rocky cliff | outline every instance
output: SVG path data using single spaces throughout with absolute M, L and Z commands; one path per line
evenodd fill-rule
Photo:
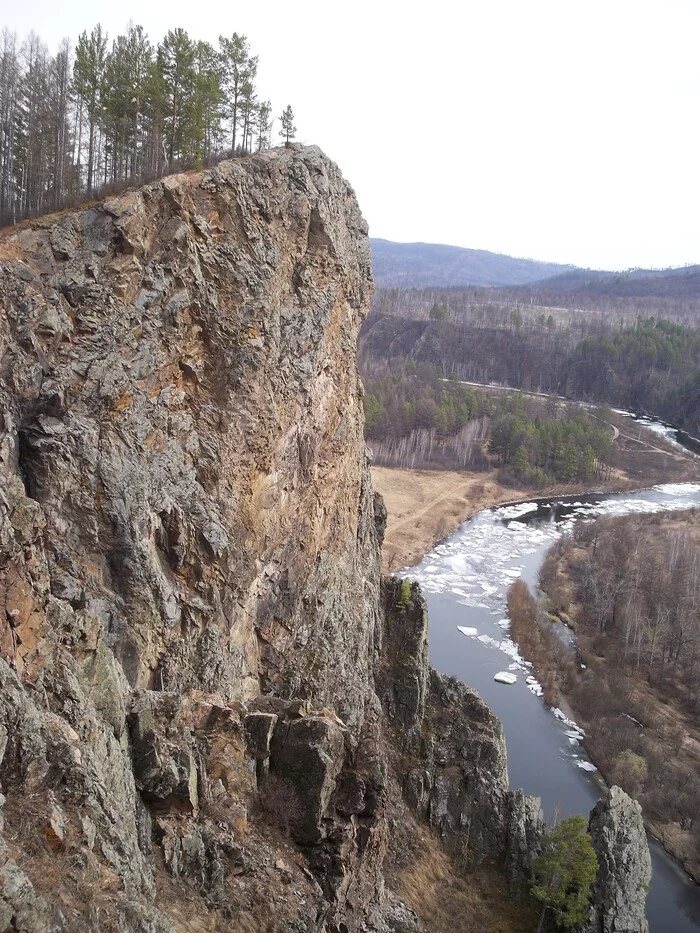
M 582 927 L 582 933 L 648 933 L 649 928 L 645 915 L 646 896 L 651 880 L 651 860 L 640 805 L 634 801 L 619 787 L 614 786 L 609 789 L 607 796 L 597 804 L 591 813 L 589 829 L 598 860 L 598 875 L 596 879 L 590 921 Z
M 356 338 L 372 292 L 368 233 L 351 190 L 335 166 L 315 148 L 292 147 L 173 177 L 76 212 L 32 222 L 0 236 L 0 874 L 0 931 L 19 933 L 102 930 L 136 933 L 187 931 L 418 931 L 417 917 L 383 883 L 387 849 L 396 862 L 396 839 L 424 827 L 455 858 L 495 863 L 517 887 L 539 828 L 537 806 L 508 788 L 501 726 L 472 690 L 428 671 L 425 609 L 417 589 L 379 578 L 379 551 L 386 514 L 371 490 L 355 355 Z

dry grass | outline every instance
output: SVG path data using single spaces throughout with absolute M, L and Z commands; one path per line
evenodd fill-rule
M 74 825 L 75 821 L 67 822 L 64 839 L 60 840 L 50 829 L 50 804 L 46 791 L 20 796 L 10 793 L 4 808 L 5 824 L 5 837 L 18 867 L 26 874 L 38 895 L 60 908 L 65 915 L 73 918 L 76 930 L 95 929 L 109 933 L 117 930 L 115 909 L 120 883 L 116 875 L 99 862 L 95 855 L 85 847 L 79 831 Z
M 500 485 L 492 475 L 474 472 L 402 470 L 398 468 L 372 467 L 373 486 L 384 498 L 388 513 L 388 520 L 383 551 L 383 570 L 391 573 L 401 567 L 414 564 L 436 543 L 477 512 L 492 505 L 514 500 L 514 490 Z M 533 490 L 524 489 L 521 496 L 528 496 Z
M 531 904 L 519 905 L 512 901 L 502 872 L 487 866 L 470 866 L 461 873 L 441 848 L 436 838 L 426 831 L 414 837 L 415 848 L 408 864 L 391 878 L 393 889 L 418 915 L 425 927 L 435 933 L 464 933 L 468 930 L 483 933 L 515 933 L 534 930 L 537 922 L 537 907 Z

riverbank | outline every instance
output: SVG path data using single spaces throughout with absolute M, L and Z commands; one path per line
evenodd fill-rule
M 599 798 L 603 784 L 601 776 L 590 772 L 585 751 L 551 709 L 534 695 L 536 688 L 525 681 L 531 670 L 514 667 L 513 647 L 504 636 L 507 589 L 514 579 L 521 579 L 534 590 L 546 551 L 553 545 L 594 526 L 590 520 L 597 515 L 670 514 L 694 508 L 700 510 L 700 483 L 686 487 L 670 484 L 635 492 L 596 497 L 577 496 L 564 505 L 552 501 L 551 507 L 484 510 L 460 528 L 444 545 L 430 551 L 408 574 L 420 583 L 430 612 L 430 663 L 435 669 L 464 681 L 476 690 L 502 722 L 507 745 L 510 786 L 541 797 L 545 816 L 587 813 Z M 650 928 L 657 933 L 696 933 L 700 928 L 700 889 L 655 840 L 651 840 L 654 877 L 647 901 Z M 517 674 L 516 684 L 507 687 L 495 681 L 496 673 L 508 670 Z M 629 719 L 624 720 L 631 728 L 638 729 Z M 647 572 L 642 579 L 651 581 Z
M 383 550 L 383 571 L 390 573 L 415 563 L 440 540 L 477 512 L 514 498 L 514 489 L 507 489 L 497 482 L 492 474 L 461 471 L 413 470 L 373 466 L 372 473 L 374 489 L 383 496 L 388 515 Z M 529 491 L 522 491 L 526 497 Z
M 700 513 L 685 513 L 616 519 L 585 527 L 583 533 L 552 548 L 542 566 L 540 577 L 548 610 L 564 620 L 576 631 L 576 658 L 553 649 L 532 631 L 548 627 L 547 620 L 532 621 L 524 626 L 511 622 L 512 635 L 540 677 L 547 681 L 551 702 L 566 701 L 586 735 L 583 746 L 607 783 L 618 783 L 642 804 L 646 828 L 700 885 L 700 734 L 698 666 L 693 660 L 700 649 L 700 626 L 694 621 L 700 592 L 693 576 L 700 540 Z M 616 592 L 609 609 L 604 603 L 603 583 Z M 517 609 L 517 601 L 509 599 L 509 607 Z M 585 599 L 581 587 L 592 593 Z
M 642 426 L 634 424 L 634 436 L 630 434 L 629 419 L 614 415 L 618 463 L 606 481 L 590 485 L 558 483 L 545 488 L 505 485 L 499 481 L 499 472 L 496 468 L 485 472 L 441 470 L 416 470 L 374 465 L 372 469 L 373 487 L 383 496 L 388 514 L 383 553 L 383 569 L 387 574 L 415 564 L 437 543 L 478 512 L 491 507 L 541 497 L 622 492 L 668 482 L 700 481 L 700 460 L 674 446 Z
M 382 495 L 387 509 L 388 518 L 382 555 L 382 565 L 384 573 L 394 573 L 403 567 L 415 565 L 431 548 L 479 512 L 497 506 L 517 503 L 531 499 L 622 492 L 644 487 L 621 472 L 592 489 L 579 484 L 558 484 L 545 489 L 505 486 L 499 482 L 495 472 L 442 471 L 412 470 L 372 466 L 373 488 Z

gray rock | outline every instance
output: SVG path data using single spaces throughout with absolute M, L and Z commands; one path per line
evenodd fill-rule
M 540 799 L 526 795 L 521 790 L 509 791 L 507 807 L 507 845 L 506 868 L 512 892 L 519 897 L 527 895 L 531 874 L 531 863 L 539 848 L 540 841 L 545 829 L 544 820 Z
M 135 700 L 133 710 L 127 715 L 132 745 L 133 768 L 136 785 L 143 794 L 163 800 L 173 797 L 179 798 L 194 810 L 198 808 L 198 776 L 193 745 L 187 730 L 173 735 L 172 727 L 178 710 L 177 699 L 172 695 L 146 691 Z
M 245 728 L 248 750 L 253 757 L 265 759 L 270 757 L 270 746 L 275 726 L 279 717 L 275 714 L 259 712 L 250 714 L 245 717 Z
M 117 907 L 117 933 L 174 933 L 174 929 L 167 917 L 158 909 L 133 901 L 121 901 Z
M 70 863 L 86 859 L 121 891 L 99 922 L 122 933 L 168 930 L 168 899 L 154 912 L 155 887 L 167 871 L 185 886 L 192 911 L 212 910 L 211 927 L 222 928 L 273 882 L 266 870 L 278 860 L 278 838 L 255 830 L 256 762 L 277 772 L 303 802 L 298 836 L 313 877 L 297 898 L 279 877 L 273 908 L 278 929 L 358 932 L 383 899 L 382 867 L 389 830 L 389 761 L 418 814 L 456 851 L 466 844 L 480 857 L 505 855 L 509 818 L 503 743 L 497 722 L 473 693 L 428 671 L 425 611 L 416 589 L 407 608 L 386 616 L 380 600 L 380 545 L 387 514 L 373 493 L 363 432 L 362 390 L 356 367 L 356 338 L 373 290 L 367 225 L 340 170 L 315 147 L 294 146 L 163 179 L 62 218 L 58 224 L 29 221 L 0 241 L 0 592 L 8 623 L 0 627 L 0 746 L 6 835 L 19 801 L 30 801 L 26 847 L 53 815 Z M 8 908 L 35 932 L 65 908 L 58 892 L 38 897 L 29 861 L 8 864 L 0 916 L 6 925 Z M 397 907 L 394 929 L 412 929 L 411 913 Z M 86 907 L 74 930 L 96 926 Z
M 376 909 L 366 926 L 363 926 L 363 933 L 424 933 L 424 928 L 420 923 L 416 914 L 399 897 L 387 890 L 383 903 Z
M 25 872 L 20 869 L 4 841 L 0 840 L 0 933 L 53 933 L 56 928 L 52 911 L 46 901 L 37 894 Z
M 651 859 L 643 823 L 641 806 L 617 786 L 613 786 L 592 811 L 589 822 L 589 831 L 598 859 L 598 874 L 593 890 L 591 916 L 588 922 L 581 928 L 584 933 L 648 933 L 648 925 L 645 914 L 646 898 L 651 879 Z
M 417 584 L 411 584 L 396 577 L 387 577 L 382 581 L 382 601 L 384 608 L 384 624 L 382 630 L 381 659 L 378 671 L 378 693 L 390 722 L 396 731 L 396 740 L 405 751 L 416 748 L 420 740 L 429 686 L 428 641 L 428 624 L 427 607 Z M 386 521 L 386 512 L 376 512 L 377 504 L 375 500 L 375 516 L 379 514 L 380 524 Z M 402 595 L 407 589 L 408 597 L 404 605 Z
M 324 836 L 323 822 L 343 764 L 345 753 L 345 744 L 342 731 L 335 723 L 324 718 L 315 716 L 286 722 L 278 722 L 272 741 L 270 765 L 272 771 L 283 779 L 297 793 L 302 812 L 293 829 L 296 838 L 305 843 L 319 843 Z
M 72 218 L 68 218 L 51 227 L 49 235 L 49 239 L 54 257 L 60 260 L 67 260 L 72 258 L 75 253 L 75 233 Z

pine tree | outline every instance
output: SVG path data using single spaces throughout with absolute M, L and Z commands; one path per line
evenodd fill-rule
M 244 88 L 252 89 L 252 95 L 254 99 L 254 82 L 257 74 L 258 56 L 251 56 L 247 40 L 245 36 L 234 32 L 230 39 L 223 36 L 219 37 L 220 52 L 223 68 L 223 78 L 225 91 L 229 99 L 228 115 L 231 122 L 231 149 L 233 154 L 236 149 L 237 130 L 241 123 L 241 108 L 245 95 Z
M 88 38 L 87 32 L 83 32 L 79 37 L 75 52 L 74 77 L 75 90 L 81 102 L 81 120 L 84 106 L 88 127 L 87 177 L 86 186 L 88 194 L 93 192 L 98 145 L 98 127 L 102 114 L 105 79 L 107 34 L 103 34 L 101 26 L 97 24 Z M 80 172 L 81 148 L 80 140 L 83 134 L 79 133 L 78 156 L 78 167 Z
M 107 58 L 105 68 L 104 120 L 111 163 L 111 176 L 114 181 L 136 176 L 142 171 L 144 125 L 144 100 L 146 93 L 146 84 L 153 55 L 152 48 L 141 27 L 129 24 L 126 35 L 118 35 Z
M 567 929 L 586 919 L 593 885 L 597 874 L 597 857 L 586 829 L 586 822 L 584 816 L 576 815 L 564 820 L 545 836 L 542 843 L 542 851 L 532 864 L 533 879 L 531 889 L 533 896 L 543 904 L 538 930 L 541 931 L 547 909 L 551 909 L 555 915 L 557 923 Z
M 234 33 L 232 39 L 221 38 L 222 52 L 205 42 L 191 40 L 183 29 L 171 30 L 155 50 L 140 26 L 129 24 L 124 35 L 118 35 L 107 50 L 108 37 L 100 25 L 80 34 L 72 61 L 68 40 L 63 40 L 54 58 L 34 32 L 19 47 L 15 36 L 5 29 L 0 35 L 0 225 L 63 206 L 69 198 L 95 194 L 101 185 L 158 176 L 180 159 L 203 165 L 224 149 L 224 134 L 230 131 L 233 145 L 246 152 L 262 148 L 270 144 L 271 102 L 258 103 L 255 81 L 259 59 L 250 55 L 246 37 Z
M 0 226 L 16 219 L 18 195 L 16 148 L 16 131 L 19 119 L 19 89 L 21 75 L 16 36 L 4 28 L 0 41 Z
M 50 174 L 46 181 L 50 184 L 51 205 L 55 210 L 64 203 L 68 185 L 71 181 L 71 131 L 69 119 L 70 91 L 70 44 L 65 38 L 61 43 L 57 55 L 49 62 L 48 77 L 48 99 L 46 103 L 46 119 L 50 136 L 47 142 L 47 168 Z
M 241 86 L 240 102 L 239 106 L 240 112 L 241 144 L 244 152 L 252 151 L 252 137 L 257 111 L 256 93 L 255 88 L 251 80 L 247 79 Z
M 191 141 L 191 106 L 194 95 L 195 71 L 195 45 L 182 28 L 169 31 L 158 49 L 158 63 L 165 95 L 166 109 L 164 128 L 164 144 L 170 169 L 175 159 L 182 157 Z
M 280 116 L 281 126 L 280 134 L 285 140 L 285 145 L 289 146 L 290 141 L 294 136 L 298 129 L 294 126 L 294 115 L 291 105 L 288 105 Z
M 194 65 L 194 88 L 191 102 L 190 123 L 192 137 L 189 153 L 198 165 L 205 163 L 220 146 L 221 130 L 221 120 L 223 113 L 222 65 L 219 55 L 208 42 L 198 41 L 195 46 Z
M 260 103 L 257 108 L 258 151 L 269 147 L 272 124 L 271 118 L 272 106 L 270 101 L 267 100 Z

